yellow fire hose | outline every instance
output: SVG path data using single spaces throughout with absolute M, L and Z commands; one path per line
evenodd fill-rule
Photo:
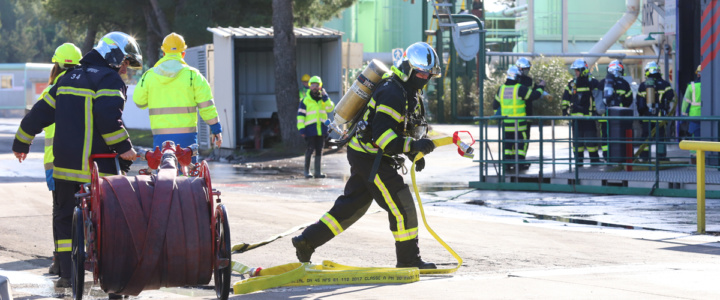
M 424 225 L 434 238 L 450 253 L 454 256 L 458 263 L 455 268 L 441 269 L 395 268 L 373 267 L 358 267 L 342 265 L 328 260 L 323 261 L 322 265 L 316 265 L 309 263 L 292 263 L 275 266 L 266 269 L 258 268 L 251 268 L 235 261 L 231 263 L 232 270 L 251 277 L 238 282 L 233 285 L 233 294 L 244 294 L 280 286 L 331 285 L 408 283 L 418 281 L 421 274 L 448 274 L 453 273 L 459 269 L 463 262 L 462 258 L 435 233 L 427 223 L 415 176 L 415 163 L 423 157 L 422 153 L 417 154 L 411 167 L 411 178 Z M 291 232 L 298 230 L 307 225 L 301 225 L 265 241 L 250 245 L 244 243 L 233 246 L 233 252 L 244 252 L 268 243 Z M 457 144 L 460 148 L 462 142 L 457 139 L 457 132 L 455 137 L 444 137 L 433 139 L 433 143 L 438 147 L 453 144 Z M 468 146 L 463 143 L 462 151 L 467 151 Z M 469 156 L 462 152 L 458 151 L 464 156 Z

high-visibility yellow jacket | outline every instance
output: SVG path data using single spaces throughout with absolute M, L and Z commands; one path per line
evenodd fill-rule
M 47 171 L 53 169 L 53 162 L 54 158 L 53 151 L 53 140 L 55 133 L 55 123 L 43 129 L 45 133 L 44 150 L 44 160 L 43 158 L 44 165 L 44 169 Z M 42 100 L 53 86 L 57 83 L 60 78 L 64 75 L 66 71 L 63 71 L 56 77 L 52 84 L 45 88 L 41 94 L 39 99 Z M 52 173 L 49 173 L 50 177 L 52 176 Z
M 299 105 L 297 117 L 297 127 L 300 133 L 306 136 L 322 136 L 327 133 L 328 128 L 325 124 L 325 122 L 328 118 L 326 113 L 334 111 L 334 104 L 327 95 L 323 95 L 322 99 L 316 100 L 310 96 L 310 90 L 308 90 Z
M 135 90 L 133 96 L 133 100 L 140 109 L 149 109 L 151 128 L 154 136 L 168 134 L 188 134 L 197 135 L 197 112 L 211 128 L 213 134 L 221 133 L 221 129 L 210 86 L 207 81 L 198 70 L 187 65 L 179 54 L 168 54 L 157 62 L 153 68 L 144 73 Z
M 682 106 L 682 114 L 692 116 L 701 116 L 701 84 L 699 80 L 696 82 L 691 82 L 685 92 L 684 99 Z M 689 110 L 687 109 L 689 105 Z

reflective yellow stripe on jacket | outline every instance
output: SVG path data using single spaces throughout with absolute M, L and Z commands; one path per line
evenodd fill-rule
M 168 134 L 191 133 L 197 132 L 197 114 L 209 125 L 217 124 L 219 120 L 211 89 L 207 81 L 198 70 L 187 65 L 178 55 L 167 55 L 156 63 L 155 67 L 146 72 L 137 86 L 133 95 L 133 100 L 140 109 L 149 109 L 151 127 L 153 134 Z M 160 65 L 170 61 L 183 64 L 174 77 L 164 76 Z

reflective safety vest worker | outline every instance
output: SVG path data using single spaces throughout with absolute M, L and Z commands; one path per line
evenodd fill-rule
M 526 116 L 526 104 L 522 97 L 518 97 L 518 93 L 521 86 L 519 83 L 511 86 L 507 85 L 501 85 L 498 95 L 501 110 L 500 112 L 502 116 L 513 117 L 521 117 Z M 518 122 L 517 131 L 522 131 L 526 130 L 525 120 L 504 119 L 506 120 L 503 120 L 506 131 L 516 131 L 515 123 Z
M 310 90 L 308 90 L 299 105 L 297 117 L 297 127 L 300 133 L 306 136 L 322 136 L 326 133 L 328 129 L 324 122 L 328 119 L 327 113 L 334 111 L 334 104 L 327 95 L 323 95 L 321 100 L 315 100 L 310 95 Z
M 189 137 L 191 141 L 197 139 L 197 113 L 209 125 L 213 134 L 217 134 L 222 131 L 212 94 L 211 88 L 207 81 L 198 70 L 187 65 L 179 53 L 174 54 L 167 54 L 155 64 L 153 68 L 145 72 L 136 87 L 133 94 L 133 100 L 140 109 L 149 109 L 150 122 L 154 140 L 158 142 L 158 136 L 169 135 L 167 139 L 172 140 L 184 147 L 188 142 L 179 142 L 175 137 Z M 182 138 L 183 141 L 189 140 Z
M 684 101 L 682 105 L 682 114 L 692 116 L 701 116 L 701 82 L 691 82 L 686 90 L 684 97 Z M 687 110 L 689 105 L 689 111 Z

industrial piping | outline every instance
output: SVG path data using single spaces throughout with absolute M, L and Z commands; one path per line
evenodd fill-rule
M 627 9 L 625 13 L 616 23 L 588 52 L 591 53 L 604 53 L 619 39 L 621 35 L 625 33 L 636 20 L 639 13 L 639 0 L 626 0 L 626 7 Z M 596 63 L 598 59 L 597 57 L 588 57 L 586 61 L 588 65 L 592 65 Z

